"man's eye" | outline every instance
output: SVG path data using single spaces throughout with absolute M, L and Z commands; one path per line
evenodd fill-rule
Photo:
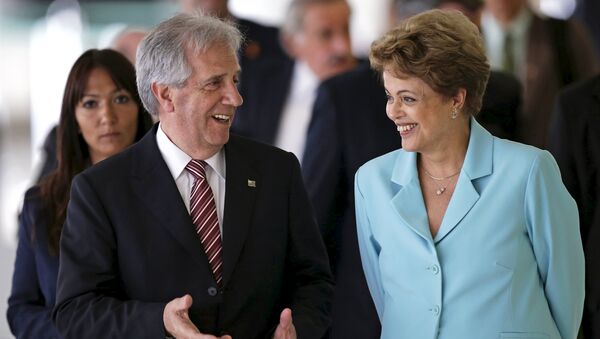
M 204 89 L 209 90 L 214 90 L 219 88 L 221 82 L 219 81 L 212 81 L 208 83 L 204 86 Z

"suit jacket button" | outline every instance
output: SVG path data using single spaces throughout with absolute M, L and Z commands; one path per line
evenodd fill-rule
M 209 287 L 207 291 L 208 295 L 211 296 L 216 296 L 218 292 L 217 288 L 213 287 Z

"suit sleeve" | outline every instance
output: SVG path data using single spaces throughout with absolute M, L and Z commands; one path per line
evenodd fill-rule
M 336 222 L 340 216 L 336 214 L 336 198 L 342 186 L 340 176 L 341 152 L 339 147 L 337 127 L 335 118 L 336 110 L 327 86 L 321 85 L 318 90 L 313 110 L 312 119 L 308 130 L 306 146 L 302 163 L 302 170 L 309 197 L 315 209 L 317 219 L 321 232 L 326 239 L 330 237 Z
M 12 332 L 17 338 L 58 338 L 58 333 L 50 317 L 53 305 L 48 305 L 41 290 L 39 278 L 37 272 L 37 265 L 35 251 L 31 238 L 30 230 L 34 227 L 32 212 L 32 202 L 26 199 L 22 213 L 19 219 L 18 244 L 13 275 L 12 290 L 8 302 L 7 318 Z
M 384 295 L 379 266 L 379 257 L 380 247 L 373 234 L 368 214 L 365 197 L 361 187 L 361 175 L 362 171 L 360 168 L 355 175 L 355 202 L 356 216 L 357 234 L 361 260 L 367 283 L 380 320 L 382 319 L 384 308 Z
M 581 321 L 584 299 L 584 258 L 579 229 L 577 206 L 562 183 L 558 167 L 549 152 L 543 151 L 534 162 L 528 180 L 525 199 L 525 206 L 527 222 L 527 229 L 536 258 L 538 268 L 552 315 L 562 338 L 569 339 L 576 339 Z
M 133 300 L 128 300 L 126 292 L 120 287 L 118 260 L 115 237 L 111 223 L 94 189 L 84 175 L 78 175 L 73 182 L 67 216 L 61 237 L 60 256 L 60 265 L 57 284 L 57 300 L 53 314 L 53 318 L 60 333 L 67 338 L 165 338 L 162 314 L 165 303 L 150 303 Z
M 293 321 L 299 338 L 322 338 L 331 324 L 331 307 L 333 296 L 333 279 L 330 272 L 328 258 L 304 187 L 299 164 L 295 157 L 290 153 L 292 168 L 289 200 L 289 243 L 288 258 L 286 266 L 291 275 L 291 282 L 293 286 L 292 304 L 291 308 L 293 312 Z

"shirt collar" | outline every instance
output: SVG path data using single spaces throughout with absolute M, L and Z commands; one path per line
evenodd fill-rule
M 318 87 L 319 81 L 317 77 L 310 68 L 306 62 L 300 61 L 296 61 L 294 67 L 293 75 L 292 80 L 292 89 L 297 93 L 312 93 Z
M 159 123 L 156 135 L 157 142 L 159 150 L 171 174 L 176 181 L 184 171 L 187 165 L 192 158 L 184 152 L 168 138 L 162 129 L 162 125 Z M 211 157 L 204 160 L 217 175 L 223 179 L 226 177 L 224 152 L 222 148 L 221 150 Z
M 532 19 L 532 14 L 528 8 L 524 7 L 510 24 L 505 28 L 495 19 L 491 13 L 484 11 L 482 15 L 482 26 L 491 34 L 499 36 L 503 36 L 508 32 L 520 37 L 525 35 L 528 29 Z

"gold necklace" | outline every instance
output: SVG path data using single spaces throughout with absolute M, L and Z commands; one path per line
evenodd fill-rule
M 460 173 L 460 170 L 453 174 L 448 176 L 442 177 L 438 177 L 434 176 L 427 171 L 423 166 L 422 168 L 426 175 L 432 179 L 436 181 L 443 181 L 448 180 L 456 176 Z M 444 185 L 442 185 L 438 187 L 436 191 L 436 195 L 440 196 L 442 194 L 446 191 L 448 184 Z

